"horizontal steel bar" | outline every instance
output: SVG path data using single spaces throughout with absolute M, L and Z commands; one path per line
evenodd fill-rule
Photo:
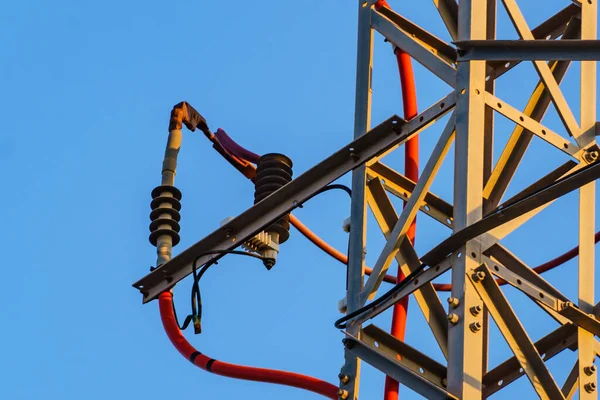
M 392 117 L 364 135 L 345 146 L 326 159 L 274 193 L 176 256 L 172 260 L 156 269 L 132 285 L 143 293 L 143 303 L 153 300 L 162 292 L 169 289 L 192 272 L 192 263 L 199 256 L 197 263 L 201 265 L 218 256 L 212 255 L 202 255 L 209 251 L 230 250 L 244 242 L 274 221 L 293 210 L 317 191 L 331 182 L 393 146 L 406 141 L 417 134 L 434 120 L 444 115 L 454 107 L 456 97 L 452 93 L 407 123 L 396 115 Z
M 348 351 L 402 384 L 413 390 L 427 399 L 435 399 L 444 400 L 457 398 L 442 388 L 438 386 L 416 373 L 383 354 L 376 348 L 370 346 L 358 339 L 349 335 L 346 332 L 347 337 L 344 342 Z
M 396 359 L 398 363 L 429 380 L 438 386 L 442 387 L 446 384 L 447 370 L 445 366 L 430 358 L 426 355 L 408 345 L 404 342 L 394 337 L 373 324 L 372 324 L 362 329 L 361 340 L 370 346 L 375 347 L 392 359 Z
M 575 39 L 579 38 L 579 32 L 580 22 L 578 18 L 581 12 L 581 7 L 571 4 L 530 31 L 535 39 L 555 39 L 562 35 L 562 39 Z M 505 59 L 500 61 L 492 61 L 487 64 L 495 71 L 494 75 L 497 78 L 510 70 L 520 64 L 521 61 L 507 63 Z M 576 31 L 578 35 L 570 35 Z
M 427 265 L 436 265 L 449 254 L 455 251 L 466 242 L 509 222 L 586 184 L 600 177 L 600 163 L 596 162 L 583 168 L 532 194 L 525 198 L 505 207 L 500 208 L 496 211 L 462 230 L 457 232 L 441 243 L 422 257 L 421 261 Z
M 458 61 L 482 60 L 493 61 L 552 60 L 591 61 L 600 60 L 600 40 L 572 40 L 480 40 L 460 41 L 454 42 L 458 49 Z

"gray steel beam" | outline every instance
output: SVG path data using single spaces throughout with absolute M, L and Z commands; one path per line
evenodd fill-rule
M 346 312 L 351 312 L 360 307 L 360 296 L 363 286 L 365 245 L 366 239 L 366 209 L 365 202 L 366 166 L 362 164 L 352 171 L 351 223 L 348 252 L 348 263 L 346 283 Z M 364 0 L 358 0 L 358 27 L 355 107 L 353 136 L 355 140 L 366 136 L 371 124 L 372 82 L 373 52 L 374 33 L 370 26 L 370 4 L 366 8 Z M 344 364 L 341 368 L 339 385 L 342 396 L 351 400 L 357 400 L 359 395 L 360 379 L 360 361 L 357 356 L 344 349 Z M 360 339 L 360 324 L 348 328 L 349 333 Z
M 487 70 L 485 61 L 458 62 L 456 82 L 457 100 L 456 113 L 456 130 L 454 168 L 454 235 L 481 219 L 483 212 L 483 198 L 482 193 L 484 176 L 485 126 L 485 103 L 482 95 L 485 90 Z M 475 240 L 467 240 L 462 242 L 454 260 L 452 271 L 452 297 L 457 299 L 458 303 L 451 311 L 449 330 L 448 391 L 462 399 L 482 399 L 484 365 L 488 355 L 484 331 L 472 332 L 468 327 L 473 323 L 480 323 L 484 320 L 481 314 L 475 316 L 468 311 L 471 307 L 480 306 L 482 302 L 467 278 L 468 272 L 479 264 L 481 256 L 481 244 Z M 488 34 L 487 23 L 487 1 L 475 0 L 460 0 L 458 12 L 458 40 L 471 40 L 486 39 Z M 442 261 L 450 252 L 440 257 L 438 261 Z M 431 266 L 436 264 L 425 264 Z
M 144 294 L 143 302 L 145 303 L 154 299 L 162 292 L 169 289 L 192 272 L 192 262 L 200 255 L 209 251 L 233 249 L 274 221 L 296 208 L 319 189 L 348 172 L 364 164 L 365 162 L 397 144 L 405 142 L 417 134 L 434 120 L 446 114 L 454 105 L 453 100 L 449 98 L 440 104 L 436 104 L 408 123 L 396 116 L 389 119 L 341 149 L 268 197 L 179 254 L 170 261 L 160 266 L 132 285 Z M 218 256 L 205 255 L 198 258 L 198 266 Z
M 460 41 L 454 42 L 458 49 L 457 62 L 475 60 L 500 61 L 506 62 L 507 61 L 566 60 L 571 61 L 589 61 L 600 60 L 600 41 L 595 40 L 482 40 L 474 40 L 470 41 Z
M 368 345 L 355 337 L 349 335 L 344 341 L 347 348 L 353 354 L 407 387 L 428 399 L 437 399 L 442 400 L 459 399 L 449 393 L 443 388 L 436 385 L 419 374 L 412 371 L 399 363 L 395 360 L 380 352 L 374 347 Z
M 574 39 L 580 37 L 570 37 L 566 36 L 566 28 L 569 28 L 573 24 L 579 25 L 579 17 L 581 9 L 578 5 L 571 4 L 536 27 L 531 32 L 535 40 L 541 39 L 552 40 L 562 35 L 562 39 Z M 505 60 L 501 61 L 489 61 L 488 64 L 495 72 L 495 76 L 496 78 L 504 74 L 519 65 L 520 61 L 507 62 Z
M 375 348 L 386 355 L 391 359 L 395 359 L 400 364 L 409 369 L 416 374 L 419 374 L 429 381 L 440 387 L 444 388 L 446 385 L 447 368 L 441 364 L 384 331 L 376 326 L 372 324 L 362 330 L 363 335 L 361 340 L 368 345 Z

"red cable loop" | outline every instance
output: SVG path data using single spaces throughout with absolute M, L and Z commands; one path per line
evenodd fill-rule
M 244 366 L 214 360 L 199 352 L 188 342 L 179 328 L 173 311 L 172 292 L 163 292 L 159 297 L 159 308 L 162 322 L 166 333 L 174 347 L 187 359 L 191 361 L 198 367 L 215 374 L 233 378 L 261 382 L 290 386 L 314 392 L 331 399 L 338 399 L 338 387 L 319 379 L 304 375 L 290 372 Z

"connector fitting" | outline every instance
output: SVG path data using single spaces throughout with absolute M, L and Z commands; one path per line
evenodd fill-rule
M 254 204 L 258 203 L 287 184 L 292 180 L 292 161 L 287 157 L 281 154 L 270 153 L 262 156 L 258 159 L 255 182 Z M 272 224 L 245 244 L 250 251 L 255 251 L 265 257 L 264 264 L 268 269 L 272 268 L 275 264 L 279 249 L 279 245 L 288 240 L 290 226 L 289 213 Z
M 204 132 L 207 137 L 211 138 L 214 136 L 210 130 L 204 117 L 197 112 L 191 105 L 184 101 L 175 105 L 172 110 L 169 125 L 169 131 L 174 130 L 181 130 L 183 123 L 192 133 L 197 128 Z

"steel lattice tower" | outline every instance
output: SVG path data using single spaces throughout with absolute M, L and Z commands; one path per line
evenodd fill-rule
M 352 172 L 352 196 L 346 313 L 345 361 L 340 374 L 340 398 L 358 399 L 361 359 L 425 397 L 435 399 L 481 399 L 499 391 L 525 374 L 540 398 L 548 399 L 570 399 L 578 389 L 580 399 L 598 399 L 597 374 L 593 363 L 600 348 L 595 336 L 600 336 L 599 307 L 595 306 L 594 292 L 596 179 L 600 176 L 599 149 L 597 145 L 596 60 L 600 59 L 600 44 L 597 40 L 597 0 L 565 1 L 565 8 L 532 30 L 514 0 L 432 0 L 454 42 L 448 44 L 390 9 L 375 9 L 373 0 L 358 2 L 358 44 L 354 140 L 311 169 L 141 279 L 134 286 L 142 291 L 146 303 L 190 274 L 194 256 L 218 249 L 233 249 L 299 205 L 324 186 L 348 172 Z M 557 199 L 576 190 L 579 194 L 579 246 L 577 299 L 569 299 L 501 243 L 503 239 Z M 375 34 L 381 35 L 454 89 L 409 122 L 394 116 L 372 129 L 370 125 L 373 46 Z M 408 295 L 414 296 L 447 362 L 443 365 L 367 322 Z M 384 164 L 380 159 L 445 116 L 450 116 L 416 184 Z M 502 199 L 531 141 L 544 141 L 572 159 L 508 200 Z M 559 323 L 559 327 L 534 344 L 504 294 L 500 283 L 507 283 L 522 292 Z M 532 63 L 540 79 L 525 108 L 521 110 L 494 95 L 494 81 L 522 63 Z M 406 238 L 408 227 L 419 209 L 453 230 L 451 235 L 425 254 L 418 254 Z M 366 216 L 369 207 L 387 239 L 370 276 L 365 278 Z M 454 199 L 451 205 L 430 191 L 430 186 L 453 143 L 454 147 Z M 490 318 L 494 321 L 515 356 L 491 370 L 487 366 Z M 571 62 L 581 62 L 579 119 L 561 91 L 560 83 Z M 577 352 L 578 358 L 565 383 L 555 381 L 545 362 L 569 347 Z M 496 163 L 493 155 L 494 115 L 501 115 L 517 124 Z M 521 40 L 496 40 L 497 7 L 504 7 Z M 384 294 L 376 294 L 387 270 L 395 260 L 409 278 Z M 444 305 L 432 281 L 451 269 L 451 290 L 449 305 Z M 542 123 L 547 107 L 554 107 L 565 128 L 554 131 Z M 401 195 L 408 203 L 397 215 L 387 193 Z M 206 254 L 199 263 L 214 257 Z

